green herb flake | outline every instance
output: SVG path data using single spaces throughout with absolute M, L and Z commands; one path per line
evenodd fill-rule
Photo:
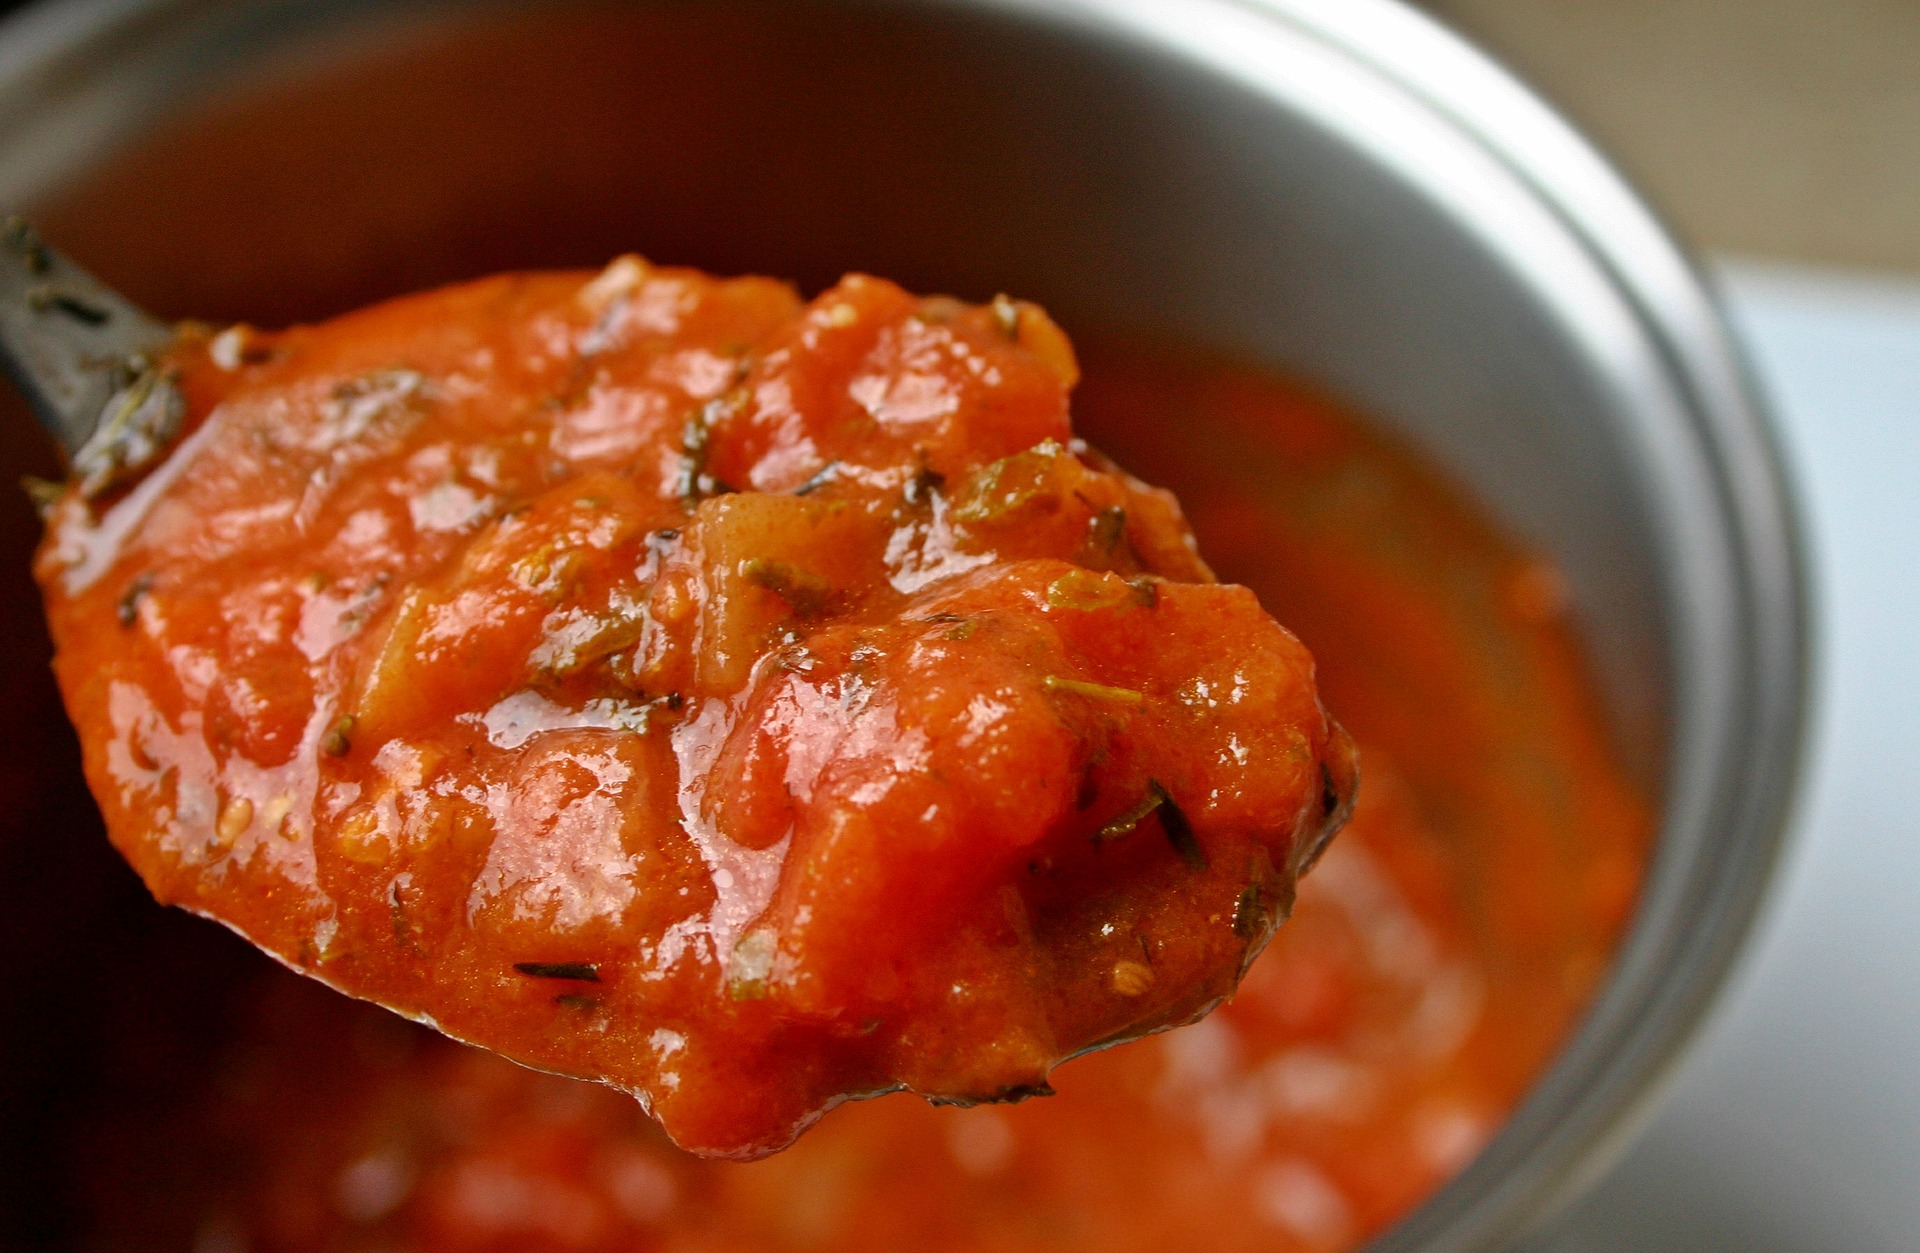
M 391 927 L 396 946 L 416 956 L 425 955 L 418 941 L 403 891 L 405 881 L 409 880 L 411 876 L 402 875 L 390 884 L 388 895 Z
M 951 517 L 962 523 L 1007 523 L 1014 515 L 1029 511 L 1053 512 L 1061 505 L 1057 477 L 1062 459 L 1068 456 L 1065 446 L 1050 438 L 1028 450 L 1003 457 L 972 473 L 960 494 Z
M 929 503 L 945 488 L 945 476 L 924 465 L 909 479 L 903 490 L 903 496 L 906 503 L 912 506 L 918 506 Z
M 708 410 L 703 408 L 687 420 L 682 430 L 681 449 L 682 459 L 680 493 L 684 496 L 698 496 L 698 481 L 704 476 L 711 434 L 707 416 Z
M 919 620 L 928 624 L 944 625 L 947 629 L 941 634 L 945 640 L 960 641 L 970 638 L 977 630 L 978 624 L 976 620 L 959 614 L 942 612 L 930 615 Z
M 1119 506 L 1109 506 L 1098 511 L 1091 519 L 1089 525 L 1089 545 L 1097 554 L 1112 555 L 1126 538 L 1128 518 L 1126 508 Z
M 689 508 L 709 497 L 731 493 L 733 489 L 707 472 L 713 426 L 744 407 L 747 399 L 743 391 L 736 390 L 703 405 L 688 418 L 682 430 L 680 471 L 677 483 L 677 493 Z
M 1156 781 L 1150 781 L 1150 786 L 1160 792 L 1162 803 L 1158 812 L 1169 841 L 1175 851 L 1191 870 L 1198 871 L 1207 869 L 1208 861 L 1187 817 L 1164 787 Z
M 764 558 L 754 558 L 743 562 L 739 568 L 742 577 L 785 600 L 794 611 L 804 616 L 817 613 L 827 607 L 836 592 L 833 585 L 821 576 L 788 563 Z
M 338 720 L 321 738 L 320 747 L 328 756 L 341 757 L 347 755 L 351 748 L 351 735 L 356 723 L 356 718 L 352 715 L 346 715 Z
M 1248 883 L 1237 900 L 1232 919 L 1232 930 L 1235 935 L 1244 940 L 1253 940 L 1268 929 L 1271 917 L 1260 882 Z
M 404 947 L 411 944 L 411 927 L 399 881 L 390 884 L 389 895 L 390 919 L 395 940 Z
M 25 301 L 36 313 L 59 312 L 78 322 L 91 327 L 103 326 L 110 318 L 109 312 L 72 293 L 61 290 L 49 284 L 42 284 L 29 289 L 25 293 Z
M 1143 693 L 1133 689 L 1111 686 L 1047 674 L 1042 681 L 1043 688 L 1050 693 L 1067 693 L 1091 699 L 1136 707 L 1144 702 Z
M 130 380 L 110 398 L 92 435 L 72 456 L 70 467 L 82 498 L 90 501 L 135 477 L 167 450 L 180 430 L 187 406 L 173 369 L 156 369 L 138 357 L 127 360 Z
M 1171 846 L 1189 868 L 1196 871 L 1204 870 L 1208 863 L 1186 816 L 1163 785 L 1157 780 L 1149 779 L 1146 793 L 1140 800 L 1100 828 L 1094 835 L 1095 844 L 1103 844 L 1125 837 L 1150 815 L 1157 814 Z
M 829 462 L 804 482 L 792 490 L 795 496 L 807 496 L 832 483 L 836 477 L 840 462 L 835 460 Z
M 1094 837 L 1095 844 L 1105 844 L 1122 838 L 1132 833 L 1143 820 L 1166 802 L 1166 794 L 1157 783 L 1151 783 L 1146 794 L 1137 802 L 1098 829 Z
M 1076 568 L 1054 580 L 1047 586 L 1046 601 L 1049 608 L 1091 612 L 1139 603 L 1139 592 L 1125 581 L 1115 576 Z
M 597 967 L 590 963 L 565 963 L 519 962 L 512 965 L 515 972 L 536 978 L 598 983 L 600 979 Z

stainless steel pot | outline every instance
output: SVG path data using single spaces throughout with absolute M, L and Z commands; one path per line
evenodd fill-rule
M 1583 1027 L 1508 1126 L 1464 1174 L 1377 1245 L 1381 1249 L 1479 1247 L 1512 1238 L 1599 1169 L 1709 1007 L 1746 934 L 1778 852 L 1804 720 L 1806 603 L 1794 520 L 1774 447 L 1711 303 L 1682 255 L 1610 169 L 1548 109 L 1470 48 L 1394 0 L 758 0 L 549 3 L 497 74 L 442 85 L 446 109 L 405 108 L 375 83 L 338 97 L 338 114 L 300 114 L 298 85 L 324 65 L 341 72 L 462 23 L 536 7 L 469 0 L 50 0 L 0 25 L 0 201 L 44 212 L 55 240 L 161 312 L 277 322 L 496 267 L 597 262 L 638 242 L 660 258 L 823 283 L 849 267 L 889 274 L 921 289 L 1032 294 L 1067 320 L 1175 335 L 1305 374 L 1397 425 L 1565 570 L 1623 745 L 1664 815 L 1655 863 L 1632 931 Z M 646 21 L 652 55 L 611 69 L 566 32 L 597 20 Z M 285 124 L 239 133 L 221 121 L 225 97 L 286 93 Z M 618 108 L 559 110 L 554 88 L 578 72 L 622 83 Z M 95 179 L 84 211 L 66 193 Z

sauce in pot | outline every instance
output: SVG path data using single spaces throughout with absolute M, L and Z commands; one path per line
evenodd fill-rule
M 1360 743 L 1368 774 L 1352 822 L 1301 886 L 1296 909 L 1228 1005 L 1200 1023 L 1064 1067 L 1053 1100 L 956 1111 L 893 1098 L 842 1109 L 784 1155 L 757 1164 L 706 1163 L 674 1150 L 631 1103 L 603 1089 L 534 1074 L 273 972 L 253 985 L 244 1023 L 213 1072 L 149 1111 L 105 1110 L 76 1147 L 102 1244 L 270 1250 L 1099 1250 L 1344 1250 L 1389 1225 L 1470 1160 L 1545 1066 L 1600 979 L 1635 897 L 1650 827 L 1646 808 L 1619 770 L 1566 620 L 1565 594 L 1553 568 L 1512 548 L 1451 487 L 1337 407 L 1257 373 L 1123 346 L 1090 351 L 1076 412 L 1101 444 L 1180 490 L 1208 555 L 1300 631 L 1319 657 L 1322 687 Z M 143 1046 L 138 1017 L 117 1037 L 131 1054 Z

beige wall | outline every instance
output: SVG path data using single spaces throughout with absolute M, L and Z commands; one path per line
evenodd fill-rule
M 1920 0 L 1426 0 L 1427 7 L 1496 52 L 1559 104 L 1609 151 L 1687 237 L 1711 249 L 1920 272 Z

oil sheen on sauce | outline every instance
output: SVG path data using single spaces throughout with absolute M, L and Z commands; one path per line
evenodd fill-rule
M 75 1148 L 97 1235 L 111 1248 L 138 1236 L 157 1247 L 271 1250 L 1033 1250 L 1343 1250 L 1386 1228 L 1472 1159 L 1542 1070 L 1596 986 L 1634 902 L 1650 832 L 1647 806 L 1618 766 L 1567 620 L 1566 592 L 1554 569 L 1510 545 L 1452 487 L 1336 405 L 1256 372 L 1125 345 L 1089 350 L 1078 405 L 1086 431 L 1178 492 L 1222 577 L 1244 582 L 1317 653 L 1323 690 L 1359 741 L 1368 774 L 1353 821 L 1301 887 L 1296 910 L 1227 1006 L 1198 1024 L 1081 1060 L 1058 1074 L 1058 1097 L 1010 1107 L 943 1109 L 896 1097 L 844 1109 L 783 1155 L 752 1165 L 701 1161 L 673 1149 L 631 1103 L 605 1090 L 523 1070 L 270 970 L 258 974 L 219 1059 L 146 1112 L 103 1111 Z
M 805 303 L 786 283 L 654 266 L 628 255 L 600 270 L 511 273 L 409 296 L 287 332 L 187 332 L 146 386 L 179 393 L 187 435 L 142 477 L 99 491 L 83 476 L 52 509 L 39 565 L 60 678 L 111 837 L 160 898 L 218 919 L 294 968 L 529 1065 L 630 1091 L 687 1150 L 746 1160 L 778 1151 L 837 1102 L 903 1088 L 949 1104 L 1042 1094 L 1061 1060 L 1200 1016 L 1225 996 L 1289 911 L 1296 883 L 1351 811 L 1353 746 L 1317 700 L 1311 655 L 1245 589 L 1212 579 L 1172 497 L 1130 476 L 1071 432 L 1072 347 L 1042 309 L 1005 297 L 974 306 L 855 274 Z

